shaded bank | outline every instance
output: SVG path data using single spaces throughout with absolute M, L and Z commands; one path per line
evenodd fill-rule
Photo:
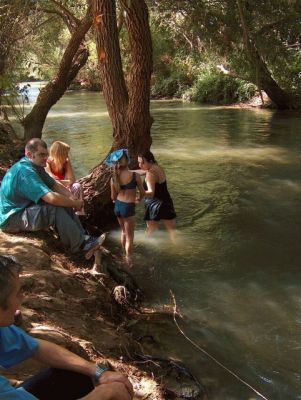
M 25 300 L 22 309 L 23 318 L 21 327 L 36 337 L 54 342 L 86 358 L 109 362 L 110 366 L 128 375 L 135 389 L 135 398 L 147 398 L 153 400 L 173 398 L 206 399 L 205 391 L 194 379 L 184 365 L 177 361 L 158 356 L 159 342 L 149 341 L 140 331 L 155 330 L 160 326 L 168 327 L 169 316 L 163 313 L 158 324 L 158 312 L 152 311 L 154 318 L 148 313 L 144 313 L 142 308 L 132 308 L 124 302 L 120 305 L 113 298 L 117 283 L 107 274 L 92 274 L 90 270 L 91 264 L 79 257 L 69 256 L 63 253 L 57 246 L 57 241 L 44 232 L 32 234 L 21 234 L 11 235 L 0 233 L 0 254 L 10 254 L 15 255 L 24 268 L 21 277 Z M 10 369 L 3 374 L 14 381 L 21 381 L 30 374 L 36 373 L 41 367 L 36 362 L 27 361 L 25 366 Z M 139 330 L 135 330 L 135 324 L 139 325 Z
M 113 252 L 108 250 L 102 260 L 101 269 L 107 273 L 91 272 L 92 262 L 85 260 L 83 256 L 67 255 L 62 249 L 58 240 L 48 232 L 23 233 L 11 235 L 0 232 L 0 255 L 10 254 L 16 256 L 23 269 L 21 277 L 25 300 L 22 309 L 22 320 L 21 327 L 36 337 L 54 342 L 84 357 L 97 361 L 106 361 L 113 367 L 129 376 L 135 390 L 135 399 L 146 398 L 152 400 L 171 399 L 207 399 L 205 389 L 197 382 L 182 363 L 169 359 L 163 352 L 158 341 L 149 341 L 140 331 L 170 329 L 171 314 L 145 310 L 137 300 L 138 287 L 133 287 L 134 278 L 123 268 L 122 261 Z M 9 369 L 3 374 L 15 384 L 25 379 L 26 376 L 36 373 L 42 367 L 29 359 L 24 365 Z M 0 148 L 7 157 L 1 157 L 1 175 L 17 159 L 14 150 L 10 153 L 9 148 L 22 146 L 22 143 L 8 139 Z M 117 291 L 121 288 L 127 294 L 118 302 Z M 161 315 L 159 324 L 157 315 Z

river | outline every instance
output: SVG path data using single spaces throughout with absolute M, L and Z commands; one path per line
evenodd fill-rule
M 151 305 L 170 304 L 170 289 L 174 294 L 179 308 L 186 321 L 187 335 L 221 363 L 255 388 L 268 399 L 290 400 L 301 399 L 301 225 L 301 116 L 297 114 L 280 113 L 268 110 L 209 107 L 177 101 L 153 101 L 150 106 L 154 122 L 152 129 L 153 152 L 166 171 L 170 190 L 176 207 L 178 237 L 176 246 L 170 245 L 163 230 L 155 238 L 144 239 L 143 207 L 139 205 L 137 215 L 136 252 L 138 256 L 148 255 L 153 266 L 150 271 L 149 264 L 133 270 L 137 278 L 148 294 L 148 300 Z M 68 92 L 52 109 L 46 121 L 43 137 L 49 145 L 56 138 L 71 144 L 71 155 L 77 176 L 82 176 L 105 157 L 111 145 L 111 125 L 103 97 L 97 93 L 81 92 Z M 190 344 L 179 334 L 168 344 L 170 355 L 183 360 L 198 378 L 209 384 L 213 375 L 217 378 L 210 389 L 210 399 L 222 400 L 229 399 L 237 400 L 261 398 Z M 31 102 L 35 96 L 37 83 L 31 87 Z M 118 244 L 118 229 L 111 234 Z

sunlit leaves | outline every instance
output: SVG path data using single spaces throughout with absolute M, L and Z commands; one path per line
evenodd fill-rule
M 174 47 L 180 47 L 182 54 L 186 49 L 186 54 L 191 54 L 193 50 L 200 53 L 201 58 L 212 60 L 219 58 L 219 63 L 225 63 L 239 74 L 247 79 L 252 79 L 252 72 L 249 65 L 242 33 L 242 29 L 236 0 L 149 0 L 149 5 L 155 18 L 170 31 L 169 40 L 173 39 Z M 301 30 L 301 0 L 273 0 L 269 1 L 247 0 L 242 0 L 249 37 L 260 53 L 273 75 L 280 85 L 288 90 L 300 90 L 301 84 L 298 74 L 298 62 L 300 72 Z

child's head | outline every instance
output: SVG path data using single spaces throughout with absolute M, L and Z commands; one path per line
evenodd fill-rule
M 113 163 L 113 165 L 120 169 L 121 168 L 127 167 L 129 163 L 129 160 L 126 154 L 124 154 L 117 162 Z
M 106 162 L 108 166 L 109 164 L 112 168 L 113 178 L 115 189 L 118 193 L 120 190 L 120 174 L 122 169 L 124 169 L 128 168 L 129 161 L 128 150 L 126 149 L 120 149 L 114 151 L 107 157 Z
M 50 147 L 49 152 L 49 154 L 52 159 L 55 163 L 58 168 L 61 169 L 68 158 L 70 147 L 69 145 L 63 142 L 59 141 L 55 141 Z
M 122 149 L 118 149 L 113 151 L 109 154 L 105 160 L 105 162 L 108 166 L 112 167 L 118 163 L 120 163 L 117 165 L 124 165 L 124 166 L 128 164 L 130 160 L 129 157 L 128 150 L 123 148 Z

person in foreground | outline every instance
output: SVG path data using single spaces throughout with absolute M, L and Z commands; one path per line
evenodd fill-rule
M 131 384 L 125 376 L 118 372 L 109 371 L 105 366 L 88 361 L 62 347 L 47 341 L 34 338 L 19 328 L 13 325 L 15 312 L 22 300 L 22 294 L 19 275 L 21 267 L 12 256 L 0 256 L 0 367 L 7 368 L 16 365 L 29 358 L 36 360 L 51 367 L 27 379 L 20 386 L 12 387 L 9 381 L 4 377 L 0 375 L 0 400 L 103 400 L 131 400 L 133 396 L 133 389 Z
M 145 190 L 144 190 L 140 176 L 134 172 L 130 171 L 128 166 L 129 162 L 129 158 L 127 149 L 121 149 L 111 152 L 106 161 L 107 165 L 113 166 L 113 175 L 111 179 L 111 197 L 115 204 L 114 211 L 121 228 L 121 245 L 125 252 L 125 256 L 127 264 L 130 265 L 133 252 L 134 233 L 135 225 L 135 204 L 139 202 L 144 195 Z M 137 197 L 137 187 L 139 193 Z
M 49 155 L 46 166 L 46 170 L 50 176 L 57 180 L 65 186 L 73 195 L 75 199 L 83 200 L 83 192 L 81 184 L 75 181 L 75 175 L 73 167 L 70 158 L 69 154 L 70 150 L 70 145 L 60 141 L 56 141 L 52 143 L 49 149 Z M 80 211 L 76 211 L 76 215 L 85 215 L 83 207 Z
M 145 189 L 145 212 L 144 219 L 147 225 L 147 234 L 150 234 L 158 228 L 159 221 L 162 220 L 169 234 L 170 238 L 173 243 L 175 242 L 176 215 L 172 199 L 168 191 L 166 177 L 165 173 L 162 167 L 158 165 L 153 154 L 149 151 L 147 151 L 138 155 L 138 160 L 139 168 L 145 172 L 146 172 L 145 180 L 143 184 Z
M 0 229 L 6 232 L 11 233 L 23 231 L 36 231 L 46 229 L 51 227 L 55 228 L 63 245 L 73 253 L 82 250 L 88 254 L 98 247 L 104 241 L 104 235 L 97 238 L 86 234 L 77 216 L 75 215 L 74 210 L 81 210 L 83 206 L 83 201 L 79 199 L 75 199 L 70 191 L 59 182 L 54 179 L 45 171 L 46 161 L 48 157 L 48 152 L 46 143 L 42 140 L 38 138 L 33 138 L 25 145 L 25 156 L 11 167 L 6 173 L 1 184 L 0 193 Z

